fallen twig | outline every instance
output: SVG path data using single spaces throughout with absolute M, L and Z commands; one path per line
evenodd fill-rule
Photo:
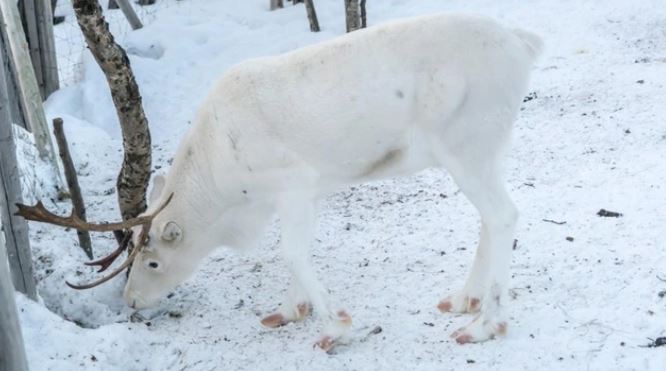
M 598 216 L 603 217 L 621 217 L 622 215 L 622 214 L 618 212 L 610 211 L 604 209 L 600 209 L 597 214 Z
M 549 219 L 542 219 L 542 221 L 551 223 L 559 225 L 563 225 L 566 224 L 566 221 L 562 221 L 560 222 Z
M 666 337 L 659 337 L 655 339 L 649 338 L 647 339 L 651 341 L 652 342 L 642 346 L 640 347 L 653 348 L 654 348 L 662 346 L 666 346 Z

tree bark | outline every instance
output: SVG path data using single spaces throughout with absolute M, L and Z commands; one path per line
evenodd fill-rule
M 305 6 L 310 26 L 310 30 L 313 32 L 318 32 L 321 30 L 320 29 L 314 5 L 313 0 L 305 0 Z
M 361 28 L 366 28 L 367 26 L 367 19 L 366 4 L 366 0 L 360 0 L 360 12 L 361 24 Z
M 359 0 L 345 0 L 346 24 L 346 31 L 351 32 L 361 28 L 361 25 L 359 13 L 360 8 L 359 7 Z
M 97 0 L 73 0 L 72 4 L 76 14 L 78 22 L 90 51 L 106 76 L 122 130 L 124 152 L 123 165 L 117 180 L 118 200 L 122 218 L 126 220 L 137 216 L 146 209 L 146 193 L 150 177 L 151 161 L 151 139 L 147 120 L 142 105 L 142 99 L 125 50 L 116 43 L 102 14 L 102 10 Z
M 76 171 L 68 146 L 63 127 L 63 120 L 60 118 L 53 119 L 54 133 L 59 150 L 59 155 L 61 159 L 63 166 L 66 180 L 71 197 L 73 208 L 73 213 L 79 217 L 82 221 L 87 221 L 85 207 L 80 188 Z M 93 258 L 92 244 L 89 232 L 84 230 L 77 230 L 78 237 L 80 246 L 89 259 Z

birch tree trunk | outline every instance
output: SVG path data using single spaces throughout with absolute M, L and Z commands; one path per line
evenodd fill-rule
M 314 5 L 313 0 L 305 0 L 305 5 L 308 18 L 310 26 L 310 30 L 313 32 L 318 32 L 321 30 L 320 29 Z
M 361 28 L 360 16 L 359 13 L 360 9 L 359 4 L 359 0 L 345 0 L 346 24 L 346 31 L 351 32 Z
M 142 105 L 142 99 L 126 53 L 115 41 L 102 14 L 102 9 L 97 0 L 73 0 L 72 4 L 80 27 L 91 52 L 106 76 L 122 130 L 124 152 L 123 165 L 117 180 L 118 198 L 120 210 L 124 220 L 135 217 L 146 209 L 146 192 L 150 178 L 151 160 L 151 139 L 147 120 Z

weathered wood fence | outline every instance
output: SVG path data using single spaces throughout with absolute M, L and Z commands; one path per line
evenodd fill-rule
M 9 94 L 10 89 L 17 89 L 10 77 L 10 59 L 4 45 L 6 34 L 4 24 L 0 24 L 3 29 L 0 35 L 0 220 L 2 227 L 0 231 L 0 370 L 24 371 L 28 370 L 25 352 L 14 297 L 14 287 L 32 299 L 36 299 L 36 292 L 28 237 L 27 222 L 12 215 L 14 202 L 21 202 L 21 192 L 13 134 L 12 122 L 25 123 L 23 113 L 18 107 L 19 105 L 13 94 Z
M 14 204 L 22 201 L 21 183 L 19 177 L 19 172 L 13 133 L 13 122 L 10 110 L 10 93 L 8 89 L 7 78 L 4 66 L 0 70 L 0 218 L 6 238 L 7 253 L 11 267 L 12 279 L 16 288 L 35 300 L 36 294 L 32 269 L 32 265 L 27 224 L 25 220 L 13 215 L 15 208 Z M 4 51 L 0 46 L 0 54 L 4 56 Z
M 18 9 L 15 2 L 3 0 L 0 4 L 0 50 L 4 79 L 3 88 L 7 88 L 6 93 L 10 109 L 11 121 L 31 131 L 41 158 L 47 161 L 50 165 L 57 185 L 62 187 L 62 181 L 42 104 L 42 98 L 36 76 L 32 64 Z
M 14 290 L 11 281 L 7 259 L 4 236 L 0 232 L 0 370 L 23 371 L 28 371 L 25 351 L 17 313 L 14 295 Z
M 59 88 L 58 70 L 53 32 L 53 14 L 51 1 L 37 0 L 18 0 L 18 7 L 20 14 L 23 28 L 29 48 L 29 52 L 41 96 L 44 101 L 52 92 Z

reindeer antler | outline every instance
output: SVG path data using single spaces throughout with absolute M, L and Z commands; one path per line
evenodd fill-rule
M 66 282 L 69 287 L 80 290 L 95 287 L 111 279 L 129 267 L 138 253 L 143 249 L 147 242 L 150 229 L 152 222 L 157 215 L 169 204 L 173 197 L 173 193 L 171 193 L 164 203 L 151 214 L 127 220 L 123 222 L 107 223 L 89 223 L 82 220 L 72 212 L 70 216 L 66 217 L 56 215 L 47 210 L 40 200 L 33 206 L 29 206 L 22 204 L 16 204 L 18 210 L 15 215 L 21 216 L 27 220 L 41 222 L 64 227 L 70 227 L 78 230 L 102 232 L 107 232 L 131 228 L 140 225 L 142 226 L 138 244 L 132 251 L 124 262 L 110 274 L 90 283 L 79 285 Z M 105 271 L 115 260 L 122 252 L 126 250 L 131 240 L 132 233 L 131 229 L 125 236 L 119 247 L 110 254 L 96 261 L 84 263 L 90 266 L 100 266 L 99 272 Z
M 173 193 L 168 197 L 165 203 L 152 214 L 131 219 L 122 222 L 108 223 L 89 223 L 82 220 L 73 212 L 67 217 L 59 216 L 50 212 L 46 209 L 40 200 L 33 207 L 18 203 L 16 205 L 18 209 L 15 215 L 21 216 L 27 220 L 41 222 L 60 226 L 73 228 L 84 231 L 109 232 L 117 230 L 128 229 L 140 225 L 151 222 L 157 214 L 163 210 L 171 200 Z

